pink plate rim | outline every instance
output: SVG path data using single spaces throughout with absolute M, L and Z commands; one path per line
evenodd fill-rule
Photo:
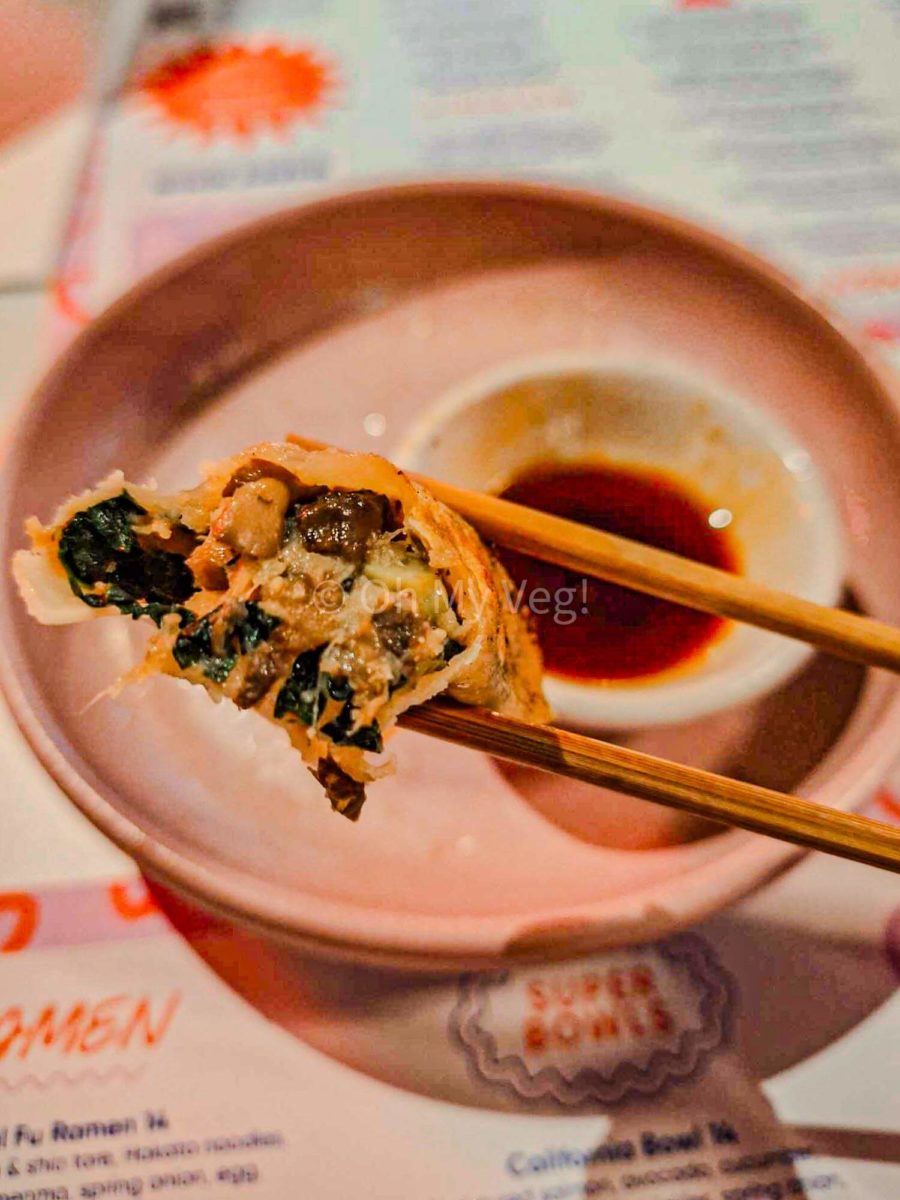
M 473 917 L 396 914 L 369 907 L 305 897 L 299 905 L 288 892 L 227 866 L 211 868 L 154 840 L 121 814 L 94 783 L 70 764 L 39 715 L 17 647 L 7 635 L 0 640 L 0 684 L 21 731 L 48 773 L 91 822 L 151 875 L 221 914 L 319 954 L 378 965 L 427 970 L 495 965 L 503 960 L 545 960 L 657 937 L 699 920 L 753 890 L 804 853 L 791 845 L 734 830 L 717 836 L 729 845 L 720 855 L 685 874 L 621 898 L 530 915 L 524 925 L 522 916 Z M 29 425 L 54 380 L 86 346 L 148 295 L 205 260 L 304 213 L 328 211 L 403 196 L 468 195 L 515 197 L 613 214 L 677 237 L 766 284 L 811 317 L 891 410 L 900 411 L 887 368 L 821 304 L 778 268 L 722 236 L 675 215 L 585 189 L 539 183 L 472 179 L 420 180 L 343 189 L 253 221 L 198 246 L 130 288 L 78 335 L 23 403 L 6 443 L 6 462 L 14 461 Z M 900 693 L 891 698 L 862 744 L 819 786 L 813 776 L 804 792 L 833 807 L 852 808 L 880 784 L 900 754 Z M 8 622 L 9 594 L 0 597 L 0 628 Z M 3 470 L 0 499 L 10 490 L 9 470 Z

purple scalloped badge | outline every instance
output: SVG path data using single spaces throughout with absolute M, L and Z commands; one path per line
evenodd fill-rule
M 654 1096 L 670 1081 L 689 1077 L 726 1036 L 733 991 L 732 983 L 707 943 L 696 935 L 682 934 L 662 942 L 616 950 L 591 958 L 491 975 L 467 976 L 460 980 L 458 1000 L 450 1016 L 450 1029 L 481 1079 L 511 1088 L 523 1099 L 553 1098 L 567 1106 L 593 1099 L 610 1105 L 637 1094 Z

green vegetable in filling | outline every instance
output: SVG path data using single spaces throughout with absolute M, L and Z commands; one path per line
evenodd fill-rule
M 465 646 L 457 640 L 448 637 L 442 649 L 442 655 L 445 661 L 449 661 L 454 657 L 465 650 Z
M 204 616 L 178 635 L 172 650 L 173 656 L 180 667 L 186 669 L 191 666 L 198 666 L 207 677 L 219 683 L 224 683 L 236 663 L 236 655 L 230 653 L 219 655 L 214 652 L 209 618 Z
M 352 693 L 352 688 L 349 680 L 345 676 L 330 675 L 326 677 L 326 686 L 329 697 L 337 701 L 342 701 L 348 699 Z
M 323 701 L 319 689 L 319 664 L 325 645 L 300 653 L 293 664 L 290 674 L 278 694 L 274 708 L 274 717 L 280 719 L 289 715 L 296 716 L 303 724 L 312 725 L 320 714 Z
M 58 558 L 66 571 L 73 593 L 92 608 L 111 604 L 133 617 L 148 616 L 159 625 L 163 616 L 178 609 L 179 603 L 187 599 L 195 590 L 192 574 L 181 555 L 156 550 L 143 550 L 133 530 L 134 519 L 148 514 L 126 491 L 75 514 L 66 525 L 60 537 Z M 99 592 L 87 591 L 99 585 L 107 585 Z
M 232 634 L 237 637 L 241 650 L 246 653 L 256 648 L 270 637 L 275 628 L 280 624 L 280 618 L 267 612 L 254 602 L 246 602 L 246 615 L 232 625 Z
M 353 731 L 352 704 L 349 699 L 344 705 L 335 719 L 322 726 L 321 733 L 326 736 L 336 745 L 350 745 L 365 750 L 380 753 L 383 748 L 383 740 L 377 721 Z
M 219 610 L 215 610 L 207 616 L 193 621 L 178 636 L 172 649 L 173 657 L 182 669 L 197 665 L 207 677 L 218 683 L 224 683 L 234 666 L 240 653 L 248 653 L 265 641 L 280 623 L 280 619 L 264 610 L 251 600 L 242 606 L 244 613 L 232 619 L 224 639 L 225 649 L 221 654 L 213 650 L 211 624 Z
M 305 725 L 313 725 L 321 714 L 325 703 L 325 691 L 333 698 L 345 701 L 336 717 L 321 727 L 321 733 L 337 745 L 348 745 L 380 753 L 384 745 L 377 721 L 353 731 L 352 701 L 349 681 L 342 677 L 321 675 L 320 662 L 325 645 L 303 652 L 295 659 L 291 672 L 276 698 L 274 716 L 278 719 L 292 715 Z

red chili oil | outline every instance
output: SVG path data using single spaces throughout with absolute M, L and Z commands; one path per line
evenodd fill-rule
M 582 681 L 631 680 L 679 667 L 708 646 L 726 624 L 722 619 L 606 582 L 590 578 L 501 547 L 499 553 L 516 586 L 514 599 L 532 609 L 548 672 Z M 515 478 L 501 494 L 504 498 L 731 571 L 738 570 L 738 553 L 727 530 L 710 525 L 710 508 L 670 476 L 591 461 L 579 463 L 558 462 L 536 465 Z

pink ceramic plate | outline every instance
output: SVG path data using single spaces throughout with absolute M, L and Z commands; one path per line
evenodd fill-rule
M 573 350 L 636 356 L 651 365 L 686 365 L 774 410 L 813 451 L 836 495 L 851 537 L 851 588 L 863 608 L 900 622 L 900 427 L 893 399 L 864 356 L 779 274 L 741 250 L 669 217 L 590 194 L 515 184 L 443 183 L 403 186 L 341 195 L 283 213 L 202 248 L 127 294 L 80 337 L 30 400 L 10 447 L 1 496 L 3 559 L 22 543 L 22 522 L 121 465 L 132 478 L 155 476 L 164 487 L 189 484 L 199 461 L 293 429 L 353 447 L 391 452 L 421 407 L 471 375 L 515 357 Z M 649 938 L 685 924 L 741 895 L 790 860 L 792 848 L 738 831 L 713 833 L 661 809 L 517 769 L 404 732 L 395 739 L 398 775 L 376 786 L 357 827 L 335 816 L 277 731 L 227 706 L 213 707 L 201 691 L 162 678 L 85 708 L 132 659 L 144 632 L 128 622 L 102 621 L 67 629 L 43 629 L 29 622 L 5 574 L 0 599 L 3 683 L 21 726 L 47 768 L 88 817 L 151 872 L 215 908 L 323 951 L 409 966 L 472 966 L 514 956 L 555 955 Z M 767 701 L 687 727 L 631 736 L 631 744 L 846 806 L 856 804 L 883 776 L 900 738 L 900 713 L 894 681 L 817 659 L 804 675 Z

